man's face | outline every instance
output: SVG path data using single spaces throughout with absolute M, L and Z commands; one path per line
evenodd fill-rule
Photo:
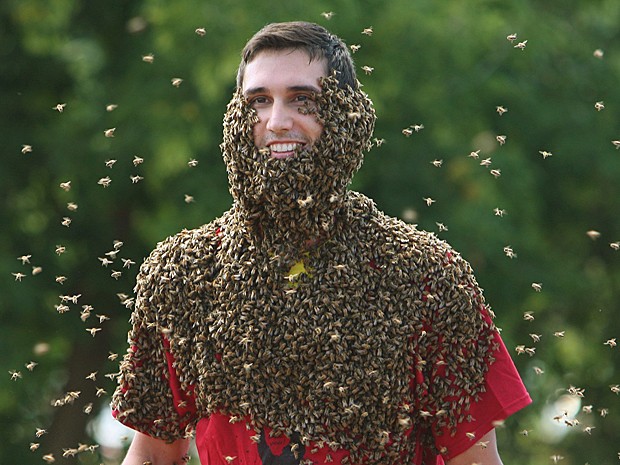
M 271 157 L 278 158 L 285 158 L 293 156 L 300 150 L 311 147 L 321 135 L 322 127 L 312 112 L 300 112 L 301 108 L 314 106 L 313 93 L 320 93 L 319 78 L 326 76 L 327 66 L 325 59 L 310 61 L 307 53 L 301 50 L 267 50 L 259 53 L 244 69 L 242 92 L 244 96 L 257 113 L 259 120 L 253 127 L 254 143 L 258 149 L 269 148 Z

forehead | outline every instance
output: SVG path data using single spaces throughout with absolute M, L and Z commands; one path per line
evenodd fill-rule
M 246 65 L 243 76 L 243 93 L 251 89 L 261 88 L 274 89 L 298 86 L 319 86 L 319 78 L 327 75 L 327 62 L 325 58 L 321 58 L 310 61 L 309 55 L 304 50 L 287 49 L 283 50 L 266 50 L 260 52 Z

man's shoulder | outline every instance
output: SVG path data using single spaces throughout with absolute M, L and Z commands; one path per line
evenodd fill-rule
M 365 234 L 372 237 L 376 246 L 382 243 L 392 244 L 399 249 L 415 249 L 427 254 L 443 253 L 451 248 L 448 244 L 433 233 L 418 228 L 416 224 L 408 223 L 401 219 L 389 215 L 377 208 L 373 200 L 360 193 L 351 191 L 350 196 L 354 221 L 358 223 L 357 229 L 363 230 Z

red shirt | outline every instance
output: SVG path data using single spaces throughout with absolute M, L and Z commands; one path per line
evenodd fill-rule
M 266 427 L 261 434 L 252 428 L 246 418 L 233 418 L 222 412 L 213 414 L 208 417 L 196 418 L 196 408 L 193 398 L 193 392 L 184 392 L 172 366 L 173 356 L 166 350 L 171 389 L 178 414 L 182 417 L 189 418 L 188 424 L 196 422 L 196 443 L 202 465 L 298 465 L 303 458 L 314 465 L 339 465 L 342 459 L 350 454 L 345 450 L 331 450 L 327 445 L 314 443 L 292 451 L 289 438 L 284 436 L 270 437 L 271 430 Z M 473 421 L 461 423 L 453 435 L 447 430 L 435 432 L 435 442 L 437 450 L 448 450 L 444 455 L 436 455 L 430 450 L 419 448 L 415 465 L 441 465 L 448 460 L 462 453 L 475 444 L 499 422 L 531 403 L 531 399 L 524 386 L 502 340 L 496 331 L 496 337 L 499 347 L 493 356 L 495 360 L 490 367 L 486 377 L 486 389 L 477 402 L 472 404 L 470 412 Z M 140 425 L 127 424 L 127 426 L 140 430 Z M 169 344 L 163 340 L 167 350 Z

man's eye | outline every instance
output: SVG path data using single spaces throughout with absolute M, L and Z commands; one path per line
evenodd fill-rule
M 252 99 L 249 102 L 251 106 L 262 105 L 266 104 L 268 101 L 269 100 L 265 97 L 262 97 L 258 96 L 260 97 L 255 97 Z

